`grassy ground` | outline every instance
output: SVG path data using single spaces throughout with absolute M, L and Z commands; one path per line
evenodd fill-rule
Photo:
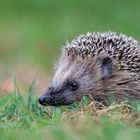
M 81 33 L 97 31 L 108 31 L 108 30 L 125 33 L 132 36 L 138 40 L 140 40 L 140 32 L 139 28 L 140 18 L 139 14 L 140 10 L 139 6 L 140 2 L 139 0 L 91 0 L 59 0 L 25 0 L 21 1 L 17 0 L 0 0 L 0 96 L 3 92 L 7 95 L 0 98 L 0 140 L 16 139 L 20 140 L 24 139 L 37 140 L 60 140 L 72 140 L 85 140 L 95 139 L 100 140 L 121 140 L 138 140 L 140 136 L 140 103 L 135 101 L 131 106 L 124 103 L 117 105 L 112 105 L 108 108 L 104 107 L 100 110 L 96 108 L 95 103 L 87 103 L 85 99 L 82 103 L 67 107 L 61 107 L 57 108 L 40 106 L 37 101 L 38 95 L 43 93 L 52 74 L 53 62 L 57 59 L 59 52 L 59 48 L 64 44 L 66 40 L 70 40 Z M 39 84 L 36 88 L 30 88 L 27 90 L 29 86 L 35 78 Z M 12 81 L 16 76 L 17 83 Z M 9 97 L 9 92 L 13 93 Z M 35 90 L 37 89 L 42 89 L 44 90 Z
M 34 93 L 32 86 L 29 88 L 28 97 L 24 99 L 24 96 L 21 96 L 19 92 L 17 87 L 15 85 L 14 93 L 10 96 L 6 96 L 0 99 L 0 140 L 7 140 L 9 139 L 14 140 L 26 140 L 24 139 L 36 140 L 40 139 L 41 140 L 72 140 L 70 139 L 77 140 L 91 140 L 95 139 L 102 140 L 111 140 L 113 139 L 118 140 L 122 139 L 127 140 L 138 140 L 140 136 L 140 103 L 136 102 L 131 105 L 131 106 L 124 103 L 118 105 L 114 104 L 108 107 L 103 107 L 97 110 L 97 103 L 90 103 L 85 97 L 81 103 L 76 103 L 68 107 L 61 107 L 57 108 L 49 107 L 43 107 L 38 104 L 37 97 L 33 97 Z

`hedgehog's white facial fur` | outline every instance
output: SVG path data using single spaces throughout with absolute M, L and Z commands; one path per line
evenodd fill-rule
M 105 55 L 101 54 L 102 57 L 98 56 L 96 59 L 91 56 L 84 58 L 80 57 L 82 56 L 74 55 L 72 56 L 67 54 L 64 50 L 63 52 L 58 65 L 56 69 L 56 71 L 48 90 L 45 95 L 47 104 L 56 106 L 61 105 L 68 105 L 74 102 L 75 101 L 81 100 L 84 95 L 90 95 L 93 91 L 95 87 L 94 87 L 98 82 L 107 78 L 111 75 L 112 71 L 112 59 L 109 57 Z

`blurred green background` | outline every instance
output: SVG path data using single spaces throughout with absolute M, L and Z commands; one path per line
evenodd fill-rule
M 97 31 L 114 31 L 120 33 L 120 32 L 132 36 L 138 40 L 140 40 L 140 32 L 139 28 L 140 20 L 140 1 L 138 0 L 85 0 L 0 0 L 0 68 L 0 78 L 1 76 L 0 84 L 2 84 L 4 79 L 9 79 L 19 71 L 23 71 L 21 73 L 19 72 L 18 76 L 30 78 L 30 74 L 35 73 L 43 73 L 43 77 L 47 78 L 52 72 L 53 64 L 57 59 L 60 52 L 60 48 L 64 45 L 66 41 L 74 38 L 78 35 L 83 33 Z

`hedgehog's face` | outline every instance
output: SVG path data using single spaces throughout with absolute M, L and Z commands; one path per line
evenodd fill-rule
M 44 95 L 40 97 L 39 102 L 43 105 L 49 105 L 56 106 L 65 105 L 69 105 L 73 103 L 74 101 L 78 101 L 81 100 L 84 95 L 91 95 L 94 90 L 95 86 L 94 86 L 96 82 L 101 80 L 102 79 L 106 79 L 111 75 L 112 71 L 112 62 L 110 57 L 105 57 L 102 59 L 94 59 L 88 58 L 82 59 L 80 56 L 78 57 L 72 61 L 72 59 L 67 58 L 60 61 L 61 63 L 59 64 L 53 79 L 47 91 Z

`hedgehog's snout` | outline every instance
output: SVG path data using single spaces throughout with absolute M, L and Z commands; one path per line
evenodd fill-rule
M 53 106 L 58 103 L 55 101 L 54 102 L 55 98 L 51 96 L 48 96 L 44 95 L 39 98 L 39 103 L 44 106 L 50 105 Z
M 49 102 L 52 102 L 51 94 L 52 95 L 56 94 L 55 93 L 53 89 L 54 88 L 49 87 L 46 93 L 39 98 L 39 103 L 42 105 L 46 106 L 48 104 L 52 104 Z
M 56 106 L 69 105 L 73 103 L 73 100 L 70 99 L 73 97 L 71 97 L 69 92 L 68 92 L 63 89 L 63 90 L 58 88 L 50 87 L 49 87 L 45 94 L 40 97 L 39 99 L 39 103 L 44 106 L 50 105 L 51 106 Z M 73 86 L 74 89 L 70 89 L 73 90 L 77 88 L 75 84 Z M 66 97 L 70 96 L 69 97 L 69 98 Z
M 39 98 L 39 103 L 42 105 L 46 105 L 47 97 L 46 99 L 46 95 L 45 97 L 44 95 Z

